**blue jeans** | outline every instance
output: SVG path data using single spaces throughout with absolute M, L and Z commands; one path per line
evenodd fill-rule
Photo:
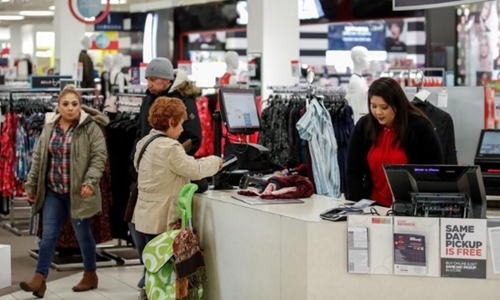
M 137 231 L 135 227 L 135 224 L 131 223 L 128 223 L 129 230 L 137 250 L 139 254 L 139 258 L 142 265 L 143 264 L 142 255 L 142 253 L 147 243 L 156 237 L 157 235 L 146 234 L 141 232 Z M 144 288 L 145 286 L 145 276 L 143 275 L 138 284 L 139 289 L 140 288 Z
M 59 194 L 54 192 L 47 188 L 46 192 L 46 196 L 43 208 L 43 229 L 41 241 L 39 245 L 39 255 L 36 272 L 47 276 L 55 251 L 57 241 L 59 237 L 62 225 L 71 211 L 71 202 L 69 194 Z M 96 270 L 96 245 L 91 230 L 91 218 L 86 219 L 71 219 L 72 226 L 76 236 L 82 254 L 85 272 L 91 272 Z

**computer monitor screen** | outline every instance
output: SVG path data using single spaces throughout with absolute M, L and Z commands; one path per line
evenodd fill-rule
M 221 94 L 221 111 L 223 120 L 229 133 L 253 133 L 261 130 L 260 121 L 254 91 L 250 89 L 238 89 L 222 88 L 220 92 Z
M 492 129 L 482 130 L 477 150 L 476 157 L 500 156 L 500 130 Z
M 384 165 L 384 169 L 394 198 L 394 205 L 397 203 L 410 206 L 412 205 L 411 193 L 427 193 L 440 194 L 447 193 L 466 194 L 470 201 L 471 210 L 473 218 L 486 218 L 486 197 L 484 185 L 480 169 L 478 166 L 438 165 Z

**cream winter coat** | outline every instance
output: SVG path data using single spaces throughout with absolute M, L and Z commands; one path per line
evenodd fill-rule
M 142 157 L 139 168 L 137 166 L 137 160 L 143 146 L 152 136 L 163 133 L 152 128 L 150 133 L 137 143 L 134 161 L 134 165 L 138 173 L 138 198 L 132 221 L 136 227 L 137 231 L 148 234 L 159 234 L 174 228 L 179 218 L 177 207 L 178 197 L 181 188 L 192 180 L 199 180 L 214 175 L 219 169 L 220 158 L 214 156 L 203 158 L 198 160 L 186 154 L 184 149 L 178 141 L 167 137 L 156 139 L 149 144 Z

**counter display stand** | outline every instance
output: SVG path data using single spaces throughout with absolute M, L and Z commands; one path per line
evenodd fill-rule
M 252 206 L 231 198 L 235 191 L 209 191 L 194 198 L 194 224 L 199 233 L 200 243 L 204 250 L 208 282 L 206 290 L 206 299 L 212 300 L 239 299 L 299 300 L 318 299 L 350 299 L 397 300 L 401 299 L 424 300 L 451 300 L 466 299 L 497 300 L 500 294 L 500 275 L 493 274 L 491 255 L 488 248 L 487 280 L 429 277 L 359 274 L 349 274 L 347 268 L 347 222 L 331 222 L 321 220 L 319 216 L 322 211 L 341 205 L 344 201 L 316 195 L 308 199 L 302 204 Z M 379 213 L 385 215 L 384 208 L 377 208 Z

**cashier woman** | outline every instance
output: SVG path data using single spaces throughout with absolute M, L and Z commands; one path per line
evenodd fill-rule
M 400 85 L 391 78 L 380 78 L 372 83 L 368 92 L 368 104 L 370 113 L 363 117 L 358 121 L 351 137 L 348 150 L 347 187 L 346 199 L 357 201 L 364 199 L 373 199 L 381 206 L 390 207 L 393 201 L 393 197 L 383 169 L 383 164 L 443 164 L 443 159 L 439 139 L 431 122 L 425 115 L 409 101 Z

